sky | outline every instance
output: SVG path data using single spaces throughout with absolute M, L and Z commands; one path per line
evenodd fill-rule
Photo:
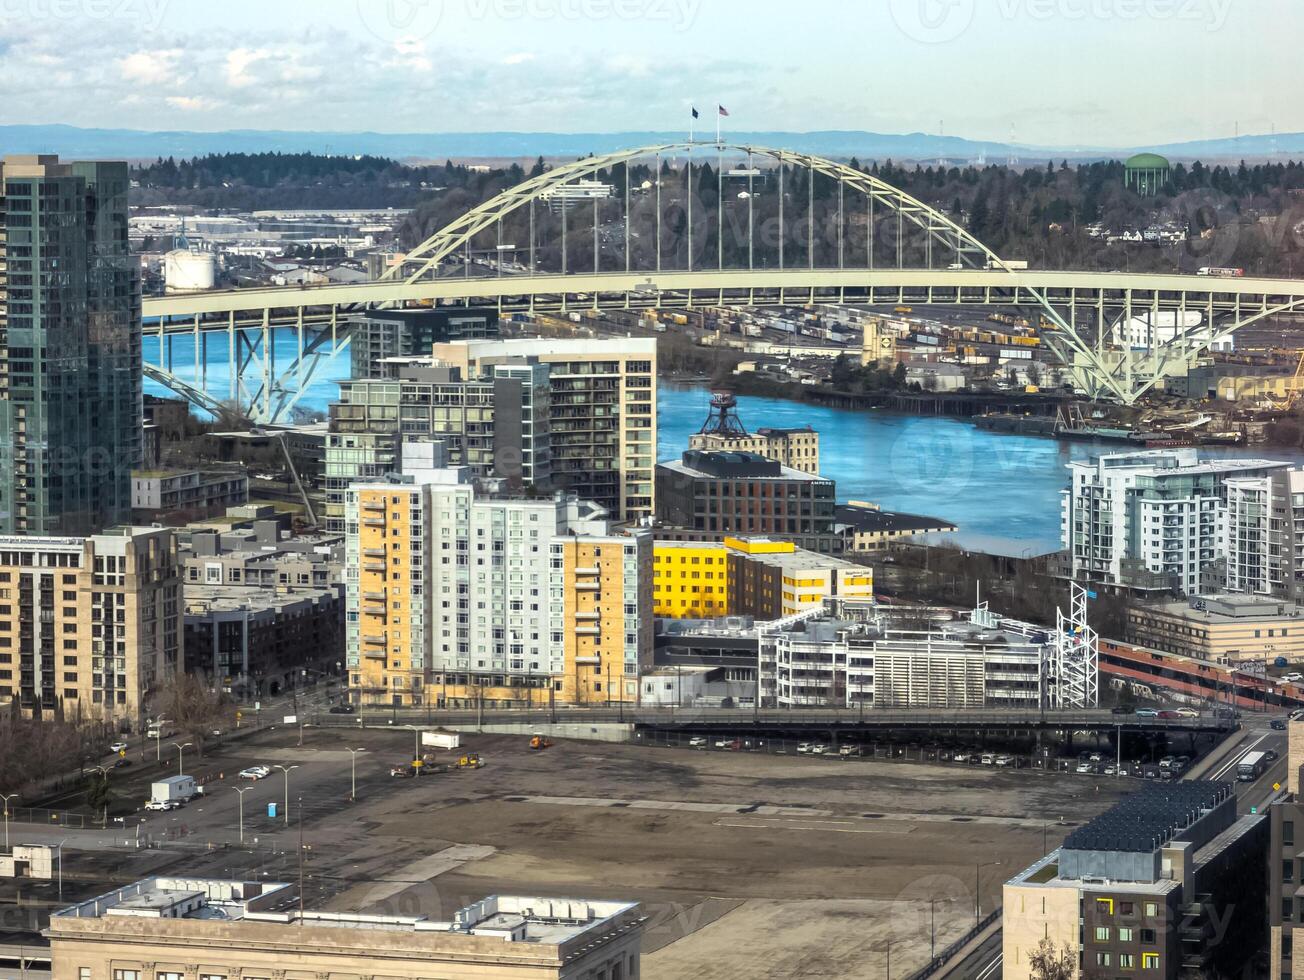
M 160 130 L 271 129 L 398 132 L 604 132 L 684 129 L 693 103 L 711 126 L 716 103 L 729 108 L 727 125 L 739 131 L 865 130 L 888 133 L 925 132 L 1056 147 L 1122 147 L 1255 133 L 1304 131 L 1304 100 L 1297 98 L 1296 40 L 1304 34 L 1304 5 L 1295 0 L 220 0 L 0 0 L 0 122 Z

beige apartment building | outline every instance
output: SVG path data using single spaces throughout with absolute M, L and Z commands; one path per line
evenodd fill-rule
M 183 629 L 181 610 L 181 567 L 174 531 L 164 528 L 121 528 L 84 538 L 0 537 L 0 704 L 17 702 L 24 711 L 39 715 L 61 711 L 64 717 L 139 725 L 147 696 L 179 663 Z
M 657 422 L 656 393 L 656 340 L 647 337 L 592 340 L 546 339 L 475 340 L 433 344 L 432 355 L 440 363 L 461 368 L 464 377 L 480 376 L 495 363 L 528 357 L 548 366 L 550 391 L 549 416 L 552 480 L 557 485 L 606 508 L 614 520 L 633 522 L 652 516 Z
M 631 980 L 638 977 L 643 917 L 640 906 L 632 903 L 494 895 L 456 911 L 448 922 L 420 917 L 300 911 L 296 890 L 291 884 L 157 876 L 54 913 L 45 934 L 51 941 L 52 980 L 435 980 Z

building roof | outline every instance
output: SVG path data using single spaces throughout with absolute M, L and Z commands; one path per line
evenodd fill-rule
M 832 480 L 792 468 L 754 453 L 730 451 L 689 450 L 684 453 L 682 461 L 669 461 L 658 463 L 657 468 L 691 477 L 718 479 L 781 480 L 833 484 Z
M 1231 795 L 1234 790 L 1230 784 L 1214 781 L 1198 780 L 1147 785 L 1126 797 L 1112 808 L 1070 834 L 1063 844 L 1063 850 L 1101 851 L 1147 853 L 1161 847 Z
M 923 515 L 888 511 L 851 504 L 837 506 L 835 513 L 835 523 L 849 526 L 857 532 L 868 533 L 878 533 L 896 531 L 918 531 L 944 529 L 955 530 L 957 526 L 947 520 Z
M 1127 169 L 1167 169 L 1171 166 L 1167 159 L 1155 153 L 1143 152 L 1130 157 L 1124 164 Z
M 72 920 L 100 920 L 121 916 L 178 920 L 238 920 L 295 926 L 392 932 L 399 934 L 442 934 L 499 938 L 505 942 L 559 945 L 586 934 L 605 935 L 619 927 L 616 919 L 640 908 L 636 903 L 527 896 L 490 896 L 456 911 L 451 921 L 431 921 L 422 916 L 385 916 L 346 912 L 299 911 L 293 886 L 285 883 L 156 876 L 52 913 L 50 931 L 57 936 L 61 925 Z

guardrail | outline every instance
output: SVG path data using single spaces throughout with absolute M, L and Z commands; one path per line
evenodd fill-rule
M 841 728 L 919 728 L 1116 729 L 1155 731 L 1226 730 L 1237 726 L 1233 718 L 1206 712 L 1191 716 L 1166 718 L 1115 714 L 1107 710 L 1023 711 L 1000 709 L 963 710 L 851 709 L 779 709 L 617 706 L 589 708 L 574 707 L 493 709 L 373 708 L 365 705 L 352 714 L 312 713 L 311 724 L 353 726 L 362 725 L 581 724 L 628 724 L 647 727 L 742 729 L 784 728 L 816 731 Z
M 982 919 L 963 936 L 956 940 L 935 956 L 925 965 L 907 976 L 906 980 L 925 980 L 935 974 L 955 955 L 966 945 L 979 935 L 1001 916 L 1003 910 L 998 907 Z

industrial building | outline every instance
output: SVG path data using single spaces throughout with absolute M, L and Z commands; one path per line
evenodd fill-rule
M 865 501 L 852 500 L 843 505 L 838 505 L 835 511 L 835 529 L 843 539 L 845 552 L 862 554 L 878 551 L 892 544 L 920 535 L 952 532 L 958 529 L 955 524 L 940 518 L 882 510 L 878 505 Z
M 762 427 L 749 434 L 738 415 L 736 398 L 731 392 L 719 391 L 712 394 L 709 415 L 699 432 L 690 436 L 689 449 L 750 452 L 778 462 L 787 467 L 812 474 L 819 473 L 819 434 L 810 426 L 791 428 Z
M 119 528 L 85 538 L 0 537 L 0 587 L 8 598 L 0 610 L 0 703 L 11 703 L 37 716 L 61 712 L 63 717 L 115 722 L 123 726 L 137 726 L 144 716 L 147 694 L 180 667 L 182 640 L 180 561 L 175 533 L 167 528 Z
M 421 980 L 433 976 L 494 980 L 599 977 L 609 980 L 635 980 L 640 974 L 640 947 L 644 918 L 639 904 L 526 896 L 490 896 L 456 911 L 450 921 L 434 921 L 421 916 L 389 916 L 303 910 L 296 886 L 281 882 L 207 879 L 181 876 L 149 878 L 52 913 L 48 930 L 53 980 L 125 980 L 247 978 L 284 980 L 288 972 L 306 977 L 385 977 L 394 980 Z
M 834 533 L 835 493 L 833 481 L 796 470 L 751 452 L 687 450 L 680 461 L 662 462 L 656 466 L 657 503 L 656 518 L 665 531 L 658 530 L 658 537 L 720 541 L 725 535 L 764 535 L 790 540 L 806 550 L 829 554 L 841 551 L 841 539 Z
M 1029 958 L 1041 943 L 1078 952 L 1083 980 L 1112 980 L 1121 975 L 1167 979 L 1239 975 L 1267 939 L 1263 911 L 1267 888 L 1265 861 L 1269 840 L 1268 819 L 1262 815 L 1237 816 L 1237 797 L 1228 783 L 1192 781 L 1148 785 L 1070 834 L 1063 845 L 1005 882 L 1002 916 L 1003 976 L 1009 980 L 1032 980 Z
M 141 306 L 137 259 L 129 251 L 127 232 L 128 167 L 122 162 L 60 162 L 55 155 L 6 156 L 0 169 L 5 196 L 0 221 L 0 290 L 5 302 L 0 317 L 5 342 L 0 351 L 0 531 L 13 534 L 87 534 L 131 518 L 131 472 L 142 460 Z
M 727 536 L 720 542 L 657 541 L 654 546 L 654 613 L 659 617 L 709 618 L 727 615 L 745 615 L 764 620 L 778 619 L 820 605 L 829 597 L 872 599 L 873 575 L 870 567 L 797 548 L 794 542 L 763 537 Z
M 1195 449 L 1108 453 L 1091 460 L 1070 462 L 1071 486 L 1062 492 L 1061 529 L 1073 580 L 1103 583 L 1143 591 L 1194 593 L 1200 588 L 1202 570 L 1208 565 L 1227 556 L 1226 535 L 1229 481 L 1235 478 L 1261 478 L 1289 468 L 1289 463 L 1252 459 L 1201 459 Z

